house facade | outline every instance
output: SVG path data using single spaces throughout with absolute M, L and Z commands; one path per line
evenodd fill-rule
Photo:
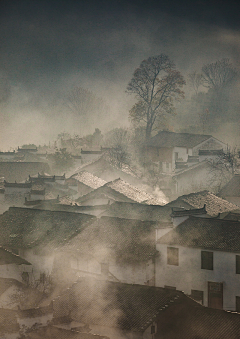
M 175 171 L 177 162 L 187 163 L 189 157 L 198 156 L 199 154 L 199 150 L 215 150 L 226 149 L 227 145 L 210 135 L 206 135 L 183 133 L 177 133 L 165 131 L 160 131 L 157 135 L 153 137 L 146 143 L 145 148 L 145 153 L 147 160 L 157 164 L 159 168 L 159 172 L 166 173 L 171 173 Z
M 206 306 L 213 308 L 223 309 L 240 312 L 240 250 L 239 243 L 240 223 L 235 221 L 195 217 L 191 216 L 167 234 L 160 238 L 157 242 L 157 249 L 159 253 L 156 264 L 156 285 L 181 290 Z

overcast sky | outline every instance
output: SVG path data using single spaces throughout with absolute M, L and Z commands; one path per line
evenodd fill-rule
M 11 92 L 8 98 L 0 103 L 1 125 L 0 149 L 15 147 L 27 142 L 46 143 L 64 129 L 71 133 L 79 133 L 78 125 L 66 115 L 63 120 L 64 110 L 59 108 L 61 92 L 69 90 L 74 86 L 81 86 L 89 89 L 106 101 L 112 113 L 99 122 L 99 126 L 92 126 L 90 120 L 88 132 L 93 132 L 95 127 L 105 130 L 122 125 L 128 125 L 128 112 L 133 100 L 126 95 L 125 90 L 134 70 L 144 58 L 162 53 L 167 54 L 175 62 L 176 66 L 184 75 L 193 70 L 199 71 L 204 63 L 212 62 L 227 56 L 239 67 L 240 30 L 239 9 L 234 2 L 220 1 L 121 1 L 42 1 L 23 1 L 0 0 L 0 90 L 7 84 Z

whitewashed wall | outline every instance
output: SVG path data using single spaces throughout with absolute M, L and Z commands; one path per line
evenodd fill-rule
M 160 254 L 156 261 L 156 286 L 161 287 L 168 286 L 172 286 L 179 290 L 183 291 L 187 294 L 191 294 L 191 290 L 199 290 L 204 292 L 204 305 L 208 306 L 208 281 L 223 283 L 223 309 L 235 311 L 236 306 L 236 296 L 240 296 L 240 274 L 236 274 L 236 253 L 223 252 L 219 251 L 213 251 L 213 270 L 201 269 L 201 249 L 195 248 L 188 248 L 180 246 L 169 246 L 179 248 L 179 266 L 169 265 L 167 263 L 167 249 L 168 245 L 161 244 L 157 244 L 157 249 Z

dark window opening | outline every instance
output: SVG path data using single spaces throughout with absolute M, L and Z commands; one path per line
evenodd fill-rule
M 240 255 L 236 255 L 236 274 L 240 274 Z
M 236 296 L 236 312 L 240 313 L 240 296 Z
M 201 269 L 213 270 L 213 252 L 203 251 L 201 251 Z
M 168 247 L 167 250 L 167 264 L 169 265 L 173 265 L 178 266 L 179 264 L 179 249 L 174 247 Z

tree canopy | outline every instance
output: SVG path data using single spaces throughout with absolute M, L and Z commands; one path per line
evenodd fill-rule
M 135 94 L 137 101 L 130 111 L 130 119 L 138 124 L 143 123 L 145 127 L 146 139 L 150 138 L 151 132 L 155 129 L 159 129 L 163 117 L 174 112 L 174 99 L 179 99 L 184 97 L 184 93 L 181 89 L 186 82 L 180 72 L 175 69 L 175 64 L 171 61 L 167 55 L 161 54 L 160 55 L 152 57 L 142 61 L 139 67 L 135 71 L 132 78 L 127 87 L 126 93 Z

